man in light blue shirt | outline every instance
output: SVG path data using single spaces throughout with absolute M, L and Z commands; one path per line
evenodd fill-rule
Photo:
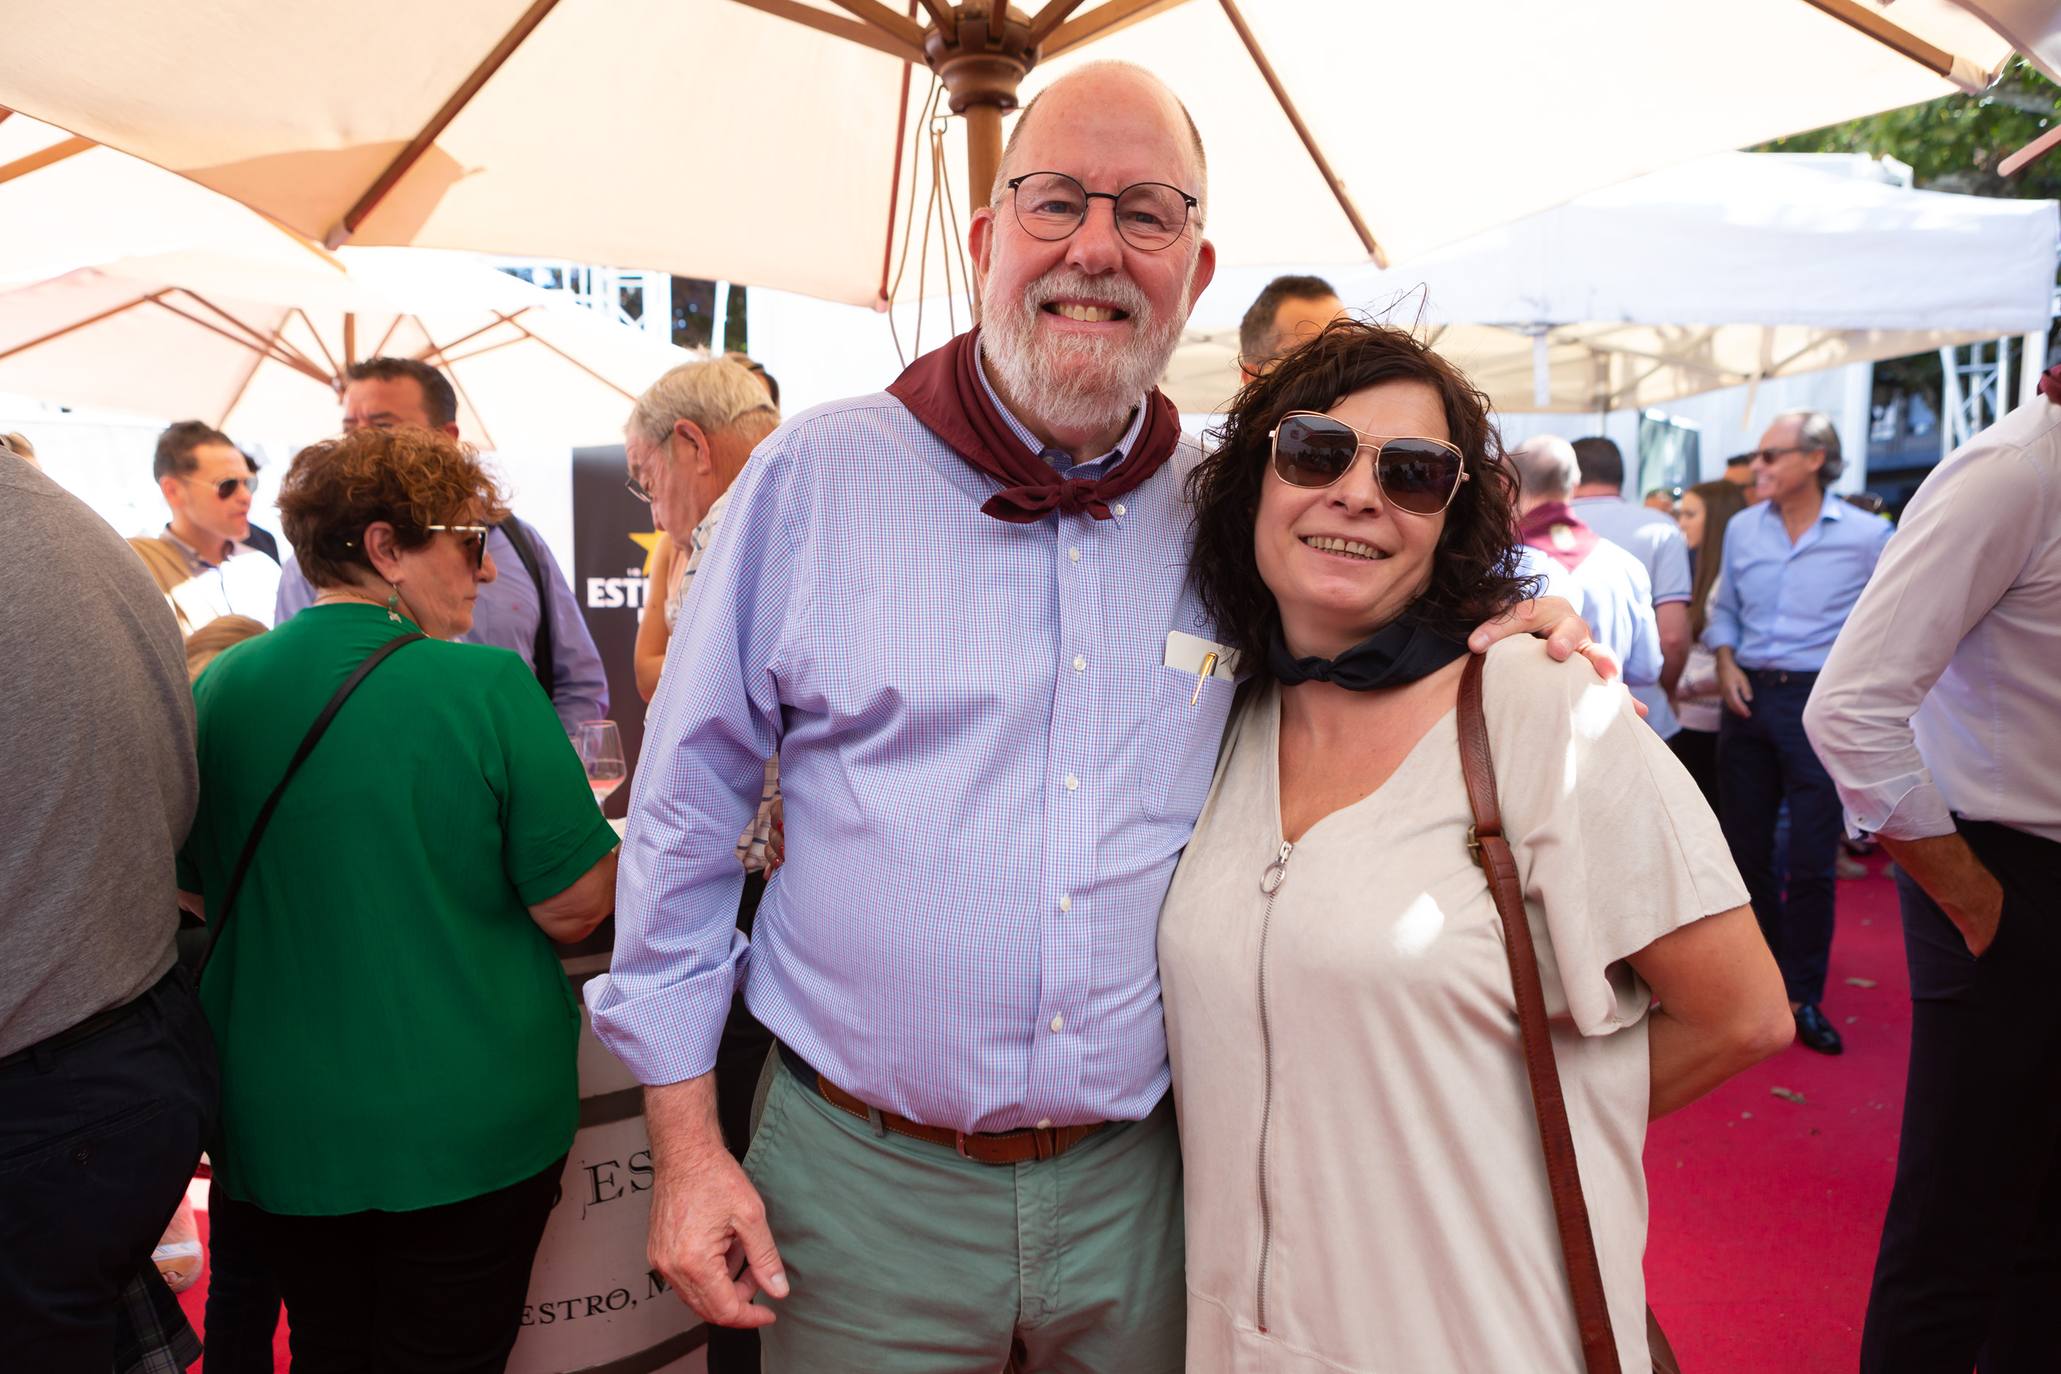
M 1524 442 L 1509 455 L 1519 479 L 1520 539 L 1565 572 L 1579 613 L 1593 628 L 1597 640 L 1623 664 L 1625 682 L 1633 688 L 1650 687 L 1659 681 L 1663 664 L 1652 604 L 1651 583 L 1639 559 L 1601 536 L 1572 512 L 1569 502 L 1577 484 L 1579 471 L 1573 447 L 1561 436 L 1540 435 Z
M 1605 437 L 1594 436 L 1574 441 L 1573 446 L 1581 477 L 1570 506 L 1576 515 L 1602 537 L 1637 557 L 1648 574 L 1662 666 L 1656 684 L 1632 687 L 1633 695 L 1647 706 L 1647 723 L 1665 740 L 1680 730 L 1669 700 L 1687 660 L 1691 639 L 1688 611 L 1692 582 L 1688 548 L 1680 526 L 1672 517 L 1624 498 L 1624 457 L 1615 442 Z
M 585 722 L 607 717 L 609 702 L 605 667 L 560 565 L 535 529 L 512 516 L 489 532 L 486 552 L 500 568 L 500 576 L 480 587 L 472 629 L 460 637 L 461 641 L 510 649 L 530 664 L 569 734 Z M 374 357 L 354 365 L 347 374 L 343 428 L 421 426 L 458 438 L 456 393 L 449 381 L 436 369 L 415 359 Z M 316 592 L 291 557 L 279 577 L 275 621 L 280 624 L 312 603 Z
M 1786 979 L 1801 1042 L 1820 1053 L 1839 1054 L 1844 1042 L 1821 1010 L 1834 925 L 1835 865 L 1842 826 L 1840 797 L 1805 733 L 1803 713 L 1819 671 L 1893 532 L 1886 519 L 1860 511 L 1827 490 L 1843 467 L 1838 434 L 1827 416 L 1811 410 L 1777 416 L 1751 457 L 1757 503 L 1733 518 L 1725 530 L 1722 581 L 1710 608 L 1703 642 L 1716 653 L 1719 688 L 1725 709 L 1716 745 L 1721 821 L 1759 921 Z M 1778 879 L 1774 847 L 1777 816 L 1785 802 L 1790 816 L 1786 880 Z
M 597 1035 L 644 1081 L 655 1171 L 651 1263 L 705 1319 L 762 1329 L 765 1370 L 950 1374 L 1005 1366 L 1151 1374 L 1182 1369 L 1185 1322 L 1180 1177 L 1156 959 L 1157 909 L 1207 793 L 1235 682 L 1206 656 L 1214 630 L 1186 577 L 1191 523 L 1181 484 L 1199 456 L 1154 386 L 1213 267 L 1201 141 L 1172 93 L 1138 68 L 1100 63 L 1057 81 L 1020 117 L 968 246 L 982 287 L 982 329 L 916 362 L 890 392 L 827 405 L 793 418 L 753 451 L 680 615 L 649 716 L 620 873 L 614 962 L 586 991 Z M 741 1172 L 718 1132 L 711 1066 L 739 977 L 750 1009 L 779 1040 L 758 1133 Z M 788 846 L 747 941 L 736 933 L 736 840 L 760 798 L 765 758 L 780 755 Z

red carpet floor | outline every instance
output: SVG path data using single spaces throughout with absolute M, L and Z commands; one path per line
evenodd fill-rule
M 1824 1011 L 1846 1040 L 1845 1054 L 1827 1058 L 1796 1045 L 1651 1128 L 1645 1153 L 1652 1208 L 1647 1263 L 1650 1300 L 1686 1369 L 1694 1374 L 1846 1374 L 1857 1367 L 1860 1333 L 1879 1232 L 1893 1178 L 1911 1020 L 1896 892 L 1879 858 L 1870 861 L 1871 877 L 1839 883 L 1837 929 Z M 1802 1095 L 1796 1102 L 1776 1093 L 1777 1088 Z
M 1690 1374 L 1843 1374 L 1856 1368 L 1860 1330 L 1880 1224 L 1892 1182 L 1910 1024 L 1908 990 L 1894 888 L 1875 859 L 1873 877 L 1840 882 L 1838 920 L 1825 1010 L 1846 1039 L 1846 1054 L 1832 1059 L 1795 1046 L 1651 1128 L 1646 1154 L 1652 1216 L 1647 1265 L 1651 1301 Z M 201 1329 L 206 1278 L 180 1299 L 196 1329 Z M 278 1374 L 289 1369 L 283 1322 L 274 1343 Z M 1802 1096 L 1797 1102 L 1774 1092 L 1777 1088 Z

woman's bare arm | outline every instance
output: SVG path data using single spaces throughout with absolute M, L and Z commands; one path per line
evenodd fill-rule
M 653 556 L 649 588 L 641 616 L 633 654 L 634 672 L 637 691 L 647 704 L 655 693 L 662 671 L 670 636 L 664 613 L 665 600 L 671 581 L 672 563 L 678 552 L 669 537 L 662 536 Z
M 528 908 L 536 924 L 554 941 L 569 943 L 585 938 L 613 911 L 618 850 L 611 850 L 563 891 Z
M 1656 1118 L 1694 1101 L 1733 1075 L 1790 1045 L 1795 1029 L 1782 978 L 1749 907 L 1743 906 L 1696 921 L 1668 934 L 1630 957 L 1630 963 L 1652 989 L 1657 1001 L 1650 1028 L 1651 1097 L 1648 1116 Z

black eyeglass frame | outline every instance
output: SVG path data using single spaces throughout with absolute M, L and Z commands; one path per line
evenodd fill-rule
M 1116 193 L 1090 191 L 1077 179 L 1066 173 L 1045 170 L 1024 174 L 1003 183 L 1011 194 L 1011 208 L 1020 227 L 1033 237 L 1045 242 L 1059 242 L 1071 238 L 1085 222 L 1093 199 L 1110 199 L 1115 227 L 1126 243 L 1141 251 L 1152 252 L 1163 251 L 1181 240 L 1199 203 L 1197 197 L 1167 182 L 1145 181 L 1129 184 Z M 1082 197 L 1081 213 L 1064 233 L 1050 236 L 1039 233 L 1027 223 L 1019 205 L 1020 189 L 1025 182 L 1041 176 L 1057 177 L 1078 188 Z M 1164 188 L 1179 197 L 1183 204 L 1182 221 L 1162 243 L 1140 243 L 1128 232 L 1118 211 L 1123 197 L 1139 188 Z
M 1282 415 L 1268 434 L 1270 445 L 1269 465 L 1276 477 L 1287 485 L 1302 490 L 1325 490 L 1337 484 L 1352 470 L 1362 450 L 1373 450 L 1372 471 L 1384 501 L 1400 512 L 1427 517 L 1440 514 L 1449 509 L 1463 484 L 1471 479 L 1464 453 L 1457 445 L 1428 436 L 1379 436 L 1368 434 L 1336 418 L 1317 411 L 1293 410 Z M 1456 462 L 1456 477 L 1441 503 L 1432 510 L 1417 510 L 1396 499 L 1384 478 L 1381 460 L 1382 451 L 1389 445 L 1403 440 L 1431 444 L 1450 453 Z M 1295 481 L 1282 471 L 1279 448 L 1281 427 L 1296 418 L 1320 420 L 1350 432 L 1357 439 L 1352 457 L 1329 482 L 1313 485 Z

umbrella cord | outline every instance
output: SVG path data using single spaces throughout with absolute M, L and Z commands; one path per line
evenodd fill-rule
M 894 316 L 893 305 L 899 297 L 901 284 L 905 277 L 909 250 L 918 237 L 915 233 L 915 211 L 917 178 L 914 174 L 915 158 L 911 158 L 912 172 L 909 193 L 909 212 L 905 218 L 901 253 L 889 291 L 888 323 L 900 365 L 906 367 L 910 360 L 910 354 L 904 351 Z M 926 101 L 924 118 L 913 137 L 917 145 L 911 153 L 920 152 L 920 142 L 925 136 L 924 127 L 933 120 L 942 89 L 942 82 L 934 76 L 929 95 Z M 921 309 L 919 305 L 915 346 L 920 354 Z M 920 238 L 927 244 L 928 232 L 927 226 Z

